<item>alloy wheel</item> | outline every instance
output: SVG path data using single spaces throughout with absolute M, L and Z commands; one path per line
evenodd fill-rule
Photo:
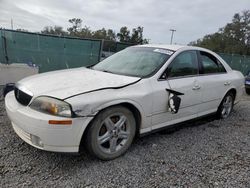
M 109 154 L 117 152 L 125 145 L 128 140 L 130 133 L 131 126 L 127 118 L 124 114 L 114 114 L 112 115 L 107 117 L 101 124 L 102 124 L 98 132 L 97 141 L 98 139 L 98 145 L 102 151 Z
M 227 118 L 230 114 L 232 110 L 233 106 L 233 97 L 231 95 L 227 95 L 224 99 L 222 103 L 222 105 L 221 114 L 222 118 Z

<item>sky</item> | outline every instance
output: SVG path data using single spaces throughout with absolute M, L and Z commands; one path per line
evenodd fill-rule
M 83 22 L 82 26 L 87 25 L 92 30 L 102 29 L 100 28 L 113 29 L 117 33 L 122 26 L 126 26 L 130 29 L 140 26 L 144 26 L 144 38 L 150 39 L 150 43 L 165 44 L 170 44 L 171 33 L 170 29 L 175 29 L 173 43 L 185 45 L 202 37 L 207 34 L 211 34 L 218 31 L 218 29 L 224 26 L 231 21 L 234 14 L 250 8 L 250 0 L 187 0 L 0 0 L 0 28 L 11 29 L 11 18 L 13 22 L 14 29 L 24 29 L 33 32 L 41 31 L 46 26 L 62 26 L 65 30 L 70 26 L 69 19 L 74 18 L 81 18 Z

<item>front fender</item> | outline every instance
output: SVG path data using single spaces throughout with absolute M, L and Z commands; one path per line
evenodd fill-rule
M 134 101 L 130 99 L 121 99 L 117 100 L 113 100 L 105 103 L 101 105 L 95 109 L 95 113 L 97 113 L 102 110 L 109 107 L 125 103 L 128 103 L 132 105 L 140 112 L 141 116 L 145 116 L 145 114 L 142 107 L 141 108 L 140 104 L 135 101 Z

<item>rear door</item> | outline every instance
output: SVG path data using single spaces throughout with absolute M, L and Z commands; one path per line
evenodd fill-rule
M 216 111 L 225 93 L 229 88 L 231 84 L 230 79 L 227 74 L 226 70 L 217 58 L 213 55 L 207 52 L 201 51 L 200 50 L 199 55 L 200 71 L 198 81 L 200 83 L 202 90 L 202 103 L 200 106 L 199 112 L 201 112 L 197 115 L 202 115 Z

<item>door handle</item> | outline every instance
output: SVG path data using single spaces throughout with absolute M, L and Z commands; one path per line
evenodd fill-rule
M 199 90 L 201 87 L 202 86 L 196 85 L 194 86 L 193 86 L 192 90 Z
M 229 86 L 231 83 L 232 82 L 228 81 L 224 83 L 225 86 Z

